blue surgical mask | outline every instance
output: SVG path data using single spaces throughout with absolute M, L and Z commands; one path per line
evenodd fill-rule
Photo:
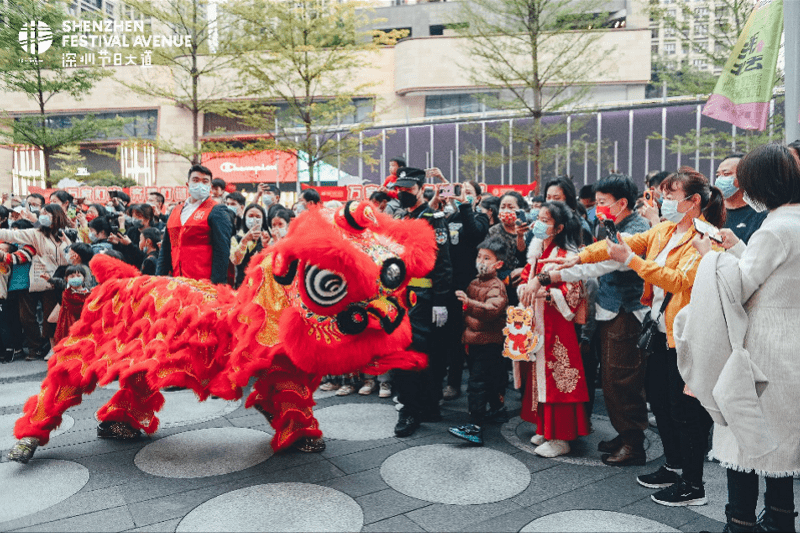
M 661 215 L 666 219 L 671 222 L 678 223 L 685 217 L 686 213 L 682 213 L 678 211 L 678 205 L 682 200 L 670 200 L 665 198 L 662 202 L 661 209 Z
M 98 237 L 96 233 L 94 232 L 90 232 L 88 236 L 90 241 L 91 242 L 93 243 L 97 241 L 98 239 Z
M 79 276 L 80 277 L 73 277 L 68 279 L 67 282 L 71 287 L 76 288 L 82 286 L 84 281 L 84 278 Z
M 534 238 L 540 239 L 541 240 L 545 240 L 551 236 L 548 233 L 548 229 L 552 227 L 548 225 L 541 221 L 537 220 L 534 225 L 532 229 Z
M 475 197 L 471 195 L 466 195 L 466 199 L 468 203 L 473 204 L 475 200 Z
M 727 199 L 731 197 L 738 191 L 738 187 L 734 186 L 735 175 L 729 176 L 721 176 L 716 179 L 715 184 L 716 187 L 719 188 L 725 198 Z
M 45 227 L 50 227 L 52 223 L 52 219 L 51 215 L 47 214 L 40 214 L 38 218 L 38 220 L 40 224 L 40 226 Z
M 269 207 L 274 203 L 274 199 L 272 195 L 266 194 L 262 197 L 262 202 L 265 207 Z
M 238 216 L 239 215 L 238 210 L 239 209 L 238 206 L 230 205 L 225 206 L 236 215 Z
M 197 182 L 198 183 L 190 183 L 188 189 L 189 193 L 195 201 L 205 200 L 209 196 L 211 188 L 211 184 L 205 184 Z

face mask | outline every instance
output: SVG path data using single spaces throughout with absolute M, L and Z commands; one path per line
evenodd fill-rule
M 238 206 L 228 205 L 226 207 L 237 216 L 239 216 L 239 208 Z
M 678 204 L 682 201 L 676 200 L 663 199 L 661 209 L 661 213 L 663 217 L 672 222 L 678 223 L 684 218 L 685 214 L 678 211 Z
M 715 184 L 716 187 L 719 188 L 722 193 L 724 198 L 727 199 L 731 197 L 738 191 L 738 187 L 734 186 L 735 175 L 729 176 L 721 176 L 716 179 Z
M 767 210 L 767 207 L 762 203 L 755 200 L 751 199 L 745 191 L 743 194 L 743 199 L 747 205 L 748 205 L 757 212 L 763 212 Z
M 412 207 L 416 205 L 417 201 L 417 196 L 409 192 L 405 191 L 398 191 L 398 199 L 402 207 L 407 209 Z
M 95 242 L 98 240 L 97 234 L 93 232 L 90 232 L 89 234 L 89 238 L 90 242 L 94 243 Z
M 211 188 L 210 184 L 196 183 L 190 183 L 188 189 L 189 193 L 195 201 L 205 200 L 209 196 Z
M 283 238 L 287 235 L 288 229 L 289 228 L 273 228 L 272 231 L 273 236 L 277 239 L 279 239 Z
M 511 210 L 500 210 L 498 217 L 502 223 L 509 226 L 514 224 L 517 219 L 516 213 Z
M 473 204 L 475 201 L 475 197 L 471 195 L 466 195 L 466 199 L 468 203 Z
M 301 204 L 299 204 L 294 207 L 294 212 L 299 215 L 301 213 L 305 211 L 306 211 L 306 209 L 305 205 Z
M 72 277 L 67 280 L 67 282 L 70 286 L 75 288 L 79 287 L 83 285 L 84 279 L 83 277 Z
M 262 218 L 260 217 L 247 217 L 245 221 L 245 224 L 248 229 L 252 229 L 254 227 L 261 227 L 262 223 Z
M 264 206 L 268 207 L 272 205 L 274 203 L 274 199 L 272 195 L 264 195 L 262 198 L 262 202 Z
M 98 215 L 97 215 L 93 213 L 87 213 L 85 216 L 85 217 L 88 222 L 90 222 L 97 218 Z
M 139 219 L 135 219 L 134 217 L 129 223 L 132 227 L 137 228 L 141 228 L 143 225 L 143 221 Z
M 52 219 L 50 215 L 48 214 L 41 214 L 38 218 L 39 223 L 43 227 L 50 227 L 52 223 Z
M 443 210 L 446 216 L 449 216 L 455 213 L 455 207 L 450 204 L 449 204 L 445 206 Z
M 113 203 L 106 204 L 106 209 L 111 212 L 115 212 L 116 210 L 115 205 L 114 207 Z
M 597 217 L 600 221 L 607 219 L 613 221 L 611 222 L 616 222 L 618 213 L 615 215 L 611 213 L 611 207 L 618 202 L 615 202 L 609 206 L 596 206 L 596 213 Z
M 31 205 L 27 206 L 32 213 L 37 213 L 40 211 L 40 207 Z
M 548 225 L 541 221 L 537 220 L 532 229 L 534 238 L 540 239 L 541 240 L 545 240 L 550 237 L 548 230 L 551 226 Z

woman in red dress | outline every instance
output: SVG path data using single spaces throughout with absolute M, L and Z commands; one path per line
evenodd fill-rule
M 522 304 L 534 308 L 534 329 L 543 341 L 543 348 L 536 355 L 535 361 L 522 363 L 521 370 L 526 377 L 521 416 L 523 420 L 536 424 L 536 433 L 530 441 L 536 445 L 535 453 L 545 457 L 556 457 L 570 452 L 569 442 L 589 433 L 589 424 L 584 404 L 588 401 L 588 391 L 574 321 L 583 301 L 583 289 L 580 283 L 549 283 L 549 270 L 555 267 L 551 264 L 540 264 L 539 258 L 568 257 L 577 254 L 580 224 L 572 210 L 560 202 L 547 202 L 541 206 L 538 220 L 533 228 L 534 238 L 529 248 L 528 263 L 522 272 L 522 283 L 518 290 Z M 543 286 L 536 294 L 528 281 L 535 276 L 539 276 Z

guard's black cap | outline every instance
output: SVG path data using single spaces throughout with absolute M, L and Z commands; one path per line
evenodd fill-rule
M 397 180 L 394 187 L 401 187 L 410 188 L 416 185 L 423 187 L 425 183 L 426 175 L 425 170 L 411 167 L 400 167 L 397 172 Z

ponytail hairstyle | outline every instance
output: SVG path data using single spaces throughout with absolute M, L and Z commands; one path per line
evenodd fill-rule
M 710 185 L 708 178 L 691 167 L 684 166 L 664 179 L 660 186 L 662 194 L 680 187 L 688 198 L 696 194 L 701 197 L 701 212 L 708 222 L 719 228 L 724 226 L 726 219 L 726 212 L 724 204 L 724 197 L 719 189 Z
M 539 210 L 547 210 L 554 222 L 554 227 L 563 226 L 562 229 L 553 239 L 556 245 L 561 248 L 577 252 L 581 242 L 581 225 L 577 215 L 567 204 L 557 201 L 552 201 L 543 203 Z

